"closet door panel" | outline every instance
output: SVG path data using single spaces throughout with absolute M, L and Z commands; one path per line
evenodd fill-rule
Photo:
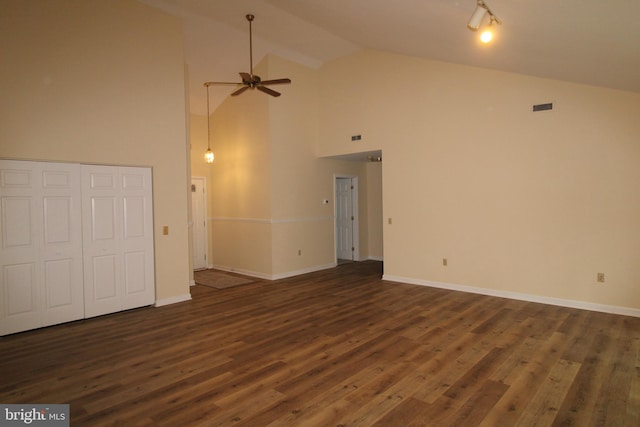
M 3 335 L 35 328 L 40 327 L 41 325 L 38 282 L 36 275 L 36 263 L 25 263 L 21 264 L 7 264 L 3 265 L 2 274 L 2 302 L 3 306 L 0 330 Z
M 145 272 L 145 254 L 142 250 L 138 252 L 128 252 L 124 254 L 124 271 L 126 294 L 130 297 L 134 295 L 145 291 L 145 285 L 146 281 Z
M 124 268 L 124 307 L 128 309 L 152 304 L 155 300 L 154 261 L 152 209 L 152 178 L 150 168 L 121 168 L 123 203 L 123 216 L 124 230 L 122 243 Z
M 85 311 L 87 317 L 153 304 L 155 295 L 153 244 L 151 169 L 146 168 L 91 166 L 85 165 L 83 169 L 83 226 L 86 230 L 84 240 L 85 274 Z
M 86 166 L 82 165 L 82 172 L 83 238 L 84 275 L 85 299 L 85 317 L 92 317 L 122 310 L 122 304 L 121 279 L 119 255 L 120 248 L 119 239 L 121 224 L 118 217 L 119 205 L 119 193 L 117 183 L 118 177 L 117 168 L 105 166 Z
M 104 255 L 92 257 L 92 269 L 93 275 L 92 279 L 93 285 L 95 302 L 102 305 L 109 304 L 109 300 L 115 311 L 121 308 L 120 298 L 117 261 L 117 254 Z
M 30 251 L 35 252 L 34 240 L 35 236 L 34 225 L 35 220 L 33 210 L 34 197 L 28 196 L 16 197 L 6 196 L 2 198 L 2 218 L 3 240 L 3 248 L 15 251 Z
M 43 275 L 44 292 L 42 314 L 42 325 L 45 326 L 84 318 L 84 296 L 82 261 L 81 194 L 79 165 L 68 164 L 42 163 L 40 178 L 42 185 L 42 212 L 43 234 L 42 239 Z
M 72 306 L 74 302 L 73 291 L 74 291 L 73 282 L 74 259 L 66 259 L 61 259 L 45 261 L 44 275 L 46 295 L 45 304 L 47 310 L 54 310 Z M 82 314 L 85 310 L 81 310 Z
M 116 218 L 117 214 L 117 202 L 116 197 L 97 197 L 93 196 L 90 200 L 91 208 L 90 216 L 91 226 L 91 240 L 96 244 L 115 249 L 117 245 L 116 227 L 118 226 Z
M 80 209 L 80 165 L 40 162 L 0 160 L 0 231 L 1 235 L 0 278 L 0 334 L 17 332 L 57 323 L 79 319 L 84 315 L 83 302 Z
M 1 234 L 0 263 L 1 267 L 0 282 L 0 334 L 7 334 L 35 328 L 41 326 L 41 289 L 39 285 L 40 248 L 38 239 L 41 223 L 38 219 L 39 188 L 37 165 L 30 162 L 0 161 L 0 230 Z
M 35 267 L 34 263 L 18 264 L 5 266 L 4 270 L 6 282 L 6 288 L 7 312 L 9 316 L 19 316 L 36 312 L 37 308 L 37 297 Z
M 152 182 L 150 169 L 40 162 L 0 160 L 0 336 L 6 334 L 151 304 L 155 301 L 152 208 Z

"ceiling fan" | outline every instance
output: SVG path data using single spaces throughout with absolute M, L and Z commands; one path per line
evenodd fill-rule
M 250 58 L 250 73 L 242 72 L 239 73 L 243 81 L 239 83 L 229 82 L 207 82 L 203 84 L 207 87 L 214 85 L 241 85 L 243 86 L 233 92 L 230 96 L 237 96 L 249 89 L 256 89 L 272 96 L 277 97 L 281 95 L 280 93 L 267 87 L 268 85 L 283 84 L 290 84 L 291 80 L 287 78 L 268 80 L 263 80 L 257 75 L 253 74 L 252 43 L 252 28 L 251 24 L 255 17 L 251 14 L 247 14 L 246 18 L 249 23 L 249 36 Z

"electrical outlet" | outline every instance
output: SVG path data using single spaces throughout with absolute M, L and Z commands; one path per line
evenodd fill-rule
M 167 226 L 163 226 L 163 235 L 168 235 L 169 233 L 169 227 Z
M 300 248 L 298 251 L 298 256 L 301 256 L 302 254 L 302 252 Z
M 606 282 L 605 281 L 605 274 L 603 273 L 597 273 L 597 282 L 602 283 Z
M 388 218 L 388 224 L 391 225 L 392 223 L 392 218 Z
M 443 266 L 447 266 L 448 264 L 448 260 L 447 258 L 443 258 L 442 260 L 442 264 Z

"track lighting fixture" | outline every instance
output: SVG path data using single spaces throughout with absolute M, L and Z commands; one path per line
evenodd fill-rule
M 473 31 L 477 31 L 481 24 L 485 16 L 488 12 L 488 9 L 482 0 L 478 0 L 476 9 L 474 11 L 467 25 L 469 29 Z
M 486 28 L 481 34 L 480 38 L 483 43 L 489 43 L 493 38 L 493 31 L 496 25 L 502 23 L 495 15 L 483 0 L 477 0 L 477 5 L 467 25 L 468 28 L 473 31 L 477 31 L 480 27 L 486 15 L 489 15 L 490 19 L 489 25 Z
M 208 163 L 213 163 L 214 159 L 214 154 L 210 148 L 210 112 L 209 89 L 209 84 L 205 83 L 204 85 L 206 89 L 207 109 L 207 150 L 204 155 L 205 161 Z

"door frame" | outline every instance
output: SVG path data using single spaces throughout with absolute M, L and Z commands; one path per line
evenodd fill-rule
M 352 224 L 352 243 L 354 248 L 353 253 L 353 261 L 360 261 L 360 250 L 359 227 L 359 210 L 358 175 L 334 174 L 333 181 L 334 214 L 333 241 L 334 239 L 334 259 L 337 265 L 338 260 L 337 255 L 337 245 L 338 243 L 336 238 L 337 232 L 337 214 L 338 210 L 337 183 L 337 179 L 351 179 L 353 190 L 351 193 L 351 200 L 353 211 L 354 220 Z

